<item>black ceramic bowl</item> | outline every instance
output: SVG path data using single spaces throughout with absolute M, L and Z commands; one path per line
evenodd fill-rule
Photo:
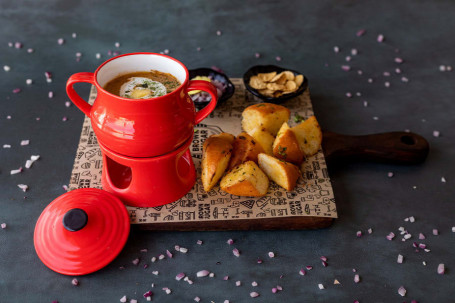
M 267 73 L 275 71 L 279 73 L 287 70 L 292 72 L 296 75 L 303 74 L 294 70 L 272 65 L 258 65 L 252 67 L 243 75 L 243 79 L 246 89 L 259 98 L 267 102 L 272 103 L 279 104 L 285 101 L 295 97 L 301 94 L 305 91 L 308 86 L 308 80 L 306 76 L 304 76 L 304 80 L 298 89 L 294 92 L 289 94 L 285 94 L 279 97 L 271 97 L 265 96 L 261 94 L 255 89 L 250 86 L 249 83 L 251 77 L 260 73 Z
M 233 96 L 235 90 L 234 86 L 228 77 L 224 74 L 216 71 L 210 68 L 199 68 L 195 69 L 189 70 L 189 76 L 190 80 L 197 76 L 206 76 L 212 78 L 210 79 L 215 79 L 227 85 L 226 86 L 225 90 L 221 96 L 217 101 L 217 106 L 228 99 Z M 208 101 L 202 102 L 198 102 L 194 101 L 196 108 L 202 108 L 210 102 Z

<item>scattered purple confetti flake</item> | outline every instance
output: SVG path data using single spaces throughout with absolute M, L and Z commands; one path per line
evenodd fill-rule
M 79 285 L 79 281 L 75 278 L 73 279 L 72 280 L 72 285 L 77 286 Z
M 8 42 L 8 47 L 13 47 L 13 43 L 12 42 Z
M 410 217 L 409 218 L 409 222 L 414 223 L 415 222 L 415 218 L 416 217 L 412 216 Z
M 334 281 L 334 285 L 338 285 L 341 284 L 336 278 Z
M 255 292 L 251 292 L 250 295 L 250 297 L 255 298 L 259 296 L 259 293 Z
M 28 189 L 29 188 L 28 185 L 22 184 L 18 184 L 17 186 L 24 192 L 26 192 Z
M 383 71 L 383 76 L 388 77 L 391 75 L 390 72 L 385 71 L 384 73 Z
M 120 302 L 125 303 L 127 301 L 127 297 L 125 296 L 123 296 L 120 300 Z
M 399 254 L 397 259 L 397 263 L 402 264 L 403 262 L 403 256 L 400 254 Z
M 63 122 L 67 121 L 68 119 L 65 115 L 62 119 Z
M 12 90 L 12 93 L 16 94 L 21 92 L 21 89 L 20 88 L 16 88 Z
M 402 72 L 400 68 L 396 68 L 395 71 L 396 74 L 400 74 Z
M 338 46 L 334 46 L 333 50 L 334 50 L 335 53 L 339 53 L 340 50 Z
M 34 49 L 32 48 L 28 48 L 27 51 L 27 53 L 33 53 L 34 51 Z
M 373 79 L 371 78 L 369 78 L 368 81 L 368 83 L 373 83 Z
M 227 281 L 229 278 L 229 276 L 224 276 L 223 279 L 225 281 Z
M 439 67 L 439 71 L 444 72 L 446 71 L 446 66 L 444 65 L 440 65 Z
M 358 75 L 362 75 L 363 73 L 363 71 L 361 70 L 359 70 L 357 71 Z
M 398 294 L 399 294 L 403 297 L 405 296 L 407 291 L 406 290 L 403 286 L 400 286 L 398 290 Z
M 358 50 L 354 48 L 352 49 L 351 50 L 351 55 L 356 56 L 358 54 Z
M 234 248 L 232 252 L 233 252 L 234 256 L 239 257 L 240 255 L 240 253 L 238 249 L 236 248 Z
M 159 276 L 159 271 L 152 271 L 152 274 L 157 276 L 158 274 Z
M 364 107 L 368 107 L 368 102 L 367 101 L 363 101 L 363 105 Z
M 200 302 L 201 300 L 199 297 L 195 297 L 194 300 L 196 302 Z
M 326 262 L 328 260 L 327 257 L 323 256 L 321 256 L 320 259 L 321 260 Z
M 233 239 L 228 239 L 226 243 L 230 245 L 232 245 L 234 243 Z
M 372 234 L 373 232 L 372 228 L 369 228 L 368 231 L 369 234 Z
M 119 42 L 115 42 L 114 45 L 117 49 L 118 48 L 120 47 L 120 43 Z
M 356 272 L 358 271 L 354 268 L 353 267 L 352 272 L 356 273 L 354 272 Z
M 351 67 L 348 65 L 342 65 L 341 68 L 343 71 L 350 71 Z
M 384 35 L 380 34 L 377 36 L 377 42 L 382 43 L 383 42 L 385 38 Z
M 150 290 L 145 293 L 143 295 L 144 298 L 148 298 L 152 296 L 153 294 L 154 293 Z
M 352 93 L 350 92 L 346 92 L 345 96 L 346 94 L 346 97 L 351 98 L 352 97 Z
M 198 271 L 196 275 L 198 277 L 205 277 L 209 275 L 211 273 L 207 270 L 200 270 L 202 271 Z
M 363 36 L 366 32 L 366 30 L 365 29 L 361 29 L 356 32 L 356 36 L 359 37 Z
M 235 283 L 237 287 L 241 286 L 241 281 L 236 281 L 236 283 Z
M 6 65 L 4 65 L 3 68 L 5 72 L 9 72 L 11 70 L 10 66 Z
M 58 45 L 63 45 L 65 42 L 66 41 L 62 38 L 59 38 L 57 41 Z
M 166 257 L 162 254 L 160 254 L 158 257 L 159 260 L 162 260 Z
M 14 175 L 22 172 L 23 170 L 23 169 L 21 166 L 19 169 L 15 169 L 10 171 L 10 175 Z
M 283 60 L 282 59 L 280 56 L 276 56 L 275 59 L 275 60 L 279 62 Z
M 389 86 L 390 88 L 390 82 L 386 81 L 384 84 L 384 86 L 388 88 Z
M 346 56 L 345 59 L 346 62 L 350 62 L 351 61 L 351 57 L 350 56 Z
M 277 290 L 282 291 L 283 290 L 282 286 L 278 285 L 276 286 Z
M 169 258 L 172 258 L 173 256 L 173 254 L 168 250 L 166 250 L 166 253 Z
M 16 49 L 21 49 L 23 46 L 24 45 L 20 42 L 16 42 L 15 41 L 14 46 Z
M 397 57 L 393 60 L 397 63 L 400 64 L 404 62 L 404 60 L 402 58 L 398 57 Z
M 264 263 L 263 262 L 262 259 L 257 259 L 257 263 L 260 264 Z
M 177 274 L 175 278 L 178 282 L 179 281 L 185 277 L 186 276 L 185 273 L 182 272 L 182 273 Z
M 260 58 L 261 56 L 261 54 L 257 52 L 255 54 L 255 58 Z
M 140 260 L 141 259 L 137 258 L 133 260 L 132 263 L 137 266 L 139 264 Z
M 438 229 L 433 229 L 432 233 L 433 231 L 433 235 L 437 236 L 438 234 L 439 236 L 439 232 Z
M 362 237 L 362 232 L 360 231 L 358 231 L 357 230 L 356 235 L 358 238 Z
M 445 177 L 441 177 L 441 181 L 442 183 L 446 183 L 446 181 Z
M 222 34 L 223 33 L 219 30 L 217 30 L 216 33 L 217 36 L 221 36 Z
M 196 244 L 201 245 L 203 244 L 203 241 L 201 240 L 197 240 Z
M 230 301 L 228 300 L 224 300 L 224 302 L 222 303 L 230 303 Z
M 436 130 L 434 131 L 433 132 L 433 136 L 435 137 L 439 137 L 440 136 L 440 132 Z
M 409 81 L 409 79 L 408 78 L 403 76 L 402 78 L 401 76 L 401 81 L 405 83 L 408 83 Z
M 305 274 L 306 276 L 306 271 L 304 269 L 300 269 L 299 274 L 300 275 L 304 276 Z
M 320 283 L 321 284 L 318 284 L 319 289 L 321 290 L 325 289 L 324 285 Z
M 359 92 L 356 92 L 356 96 L 359 97 L 363 95 Z
M 278 289 L 274 287 L 273 289 L 272 287 L 272 293 L 277 293 L 278 291 Z
M 426 247 L 426 244 L 422 243 L 420 243 L 419 242 L 418 247 L 422 249 L 426 249 L 427 245 Z
M 167 55 L 168 54 L 170 53 L 170 50 L 168 49 L 166 49 L 162 52 Z
M 423 233 L 419 233 L 419 239 L 422 240 L 426 239 L 425 235 Z
M 254 287 L 257 287 L 258 285 L 259 284 L 255 281 L 254 281 L 250 284 Z
M 305 268 L 308 270 L 312 270 L 313 268 L 313 266 L 306 266 Z
M 388 172 L 387 176 L 390 178 L 392 178 L 394 175 L 394 173 L 392 172 Z
M 1 223 L 0 226 L 2 229 L 6 229 L 7 225 L 6 223 Z
M 71 102 L 70 101 L 66 101 L 65 103 L 65 107 L 70 107 L 71 106 Z
M 325 261 L 322 261 L 322 263 L 323 267 L 327 267 L 328 265 L 329 264 Z
M 53 91 L 49 91 L 48 94 L 48 98 L 53 98 L 54 94 Z
M 396 235 L 392 232 L 390 232 L 386 237 L 390 242 L 395 236 Z
M 354 277 L 354 281 L 355 283 L 359 283 L 360 281 L 360 277 L 357 273 Z
M 4 143 L 3 148 L 11 148 L 11 145 L 7 144 L 5 144 Z
M 408 233 L 406 234 L 405 234 L 403 238 L 406 240 L 410 239 L 412 236 L 412 235 Z
M 212 271 L 209 275 L 209 277 L 213 278 L 215 275 Z
M 144 264 L 143 267 L 143 269 L 146 269 L 150 266 L 148 264 Z
M 179 251 L 182 253 L 187 253 L 188 251 L 188 249 L 183 247 L 180 247 Z
M 269 252 L 268 254 L 269 258 L 274 258 L 275 256 L 274 252 Z

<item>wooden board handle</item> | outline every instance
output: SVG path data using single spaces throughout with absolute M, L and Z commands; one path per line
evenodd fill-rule
M 324 131 L 322 146 L 327 162 L 336 163 L 345 160 L 364 160 L 395 164 L 415 164 L 422 163 L 427 157 L 429 150 L 429 145 L 425 138 L 417 134 L 409 132 L 394 132 L 355 136 L 343 135 L 327 131 Z

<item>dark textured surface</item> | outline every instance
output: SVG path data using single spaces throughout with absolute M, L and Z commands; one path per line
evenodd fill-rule
M 0 5 L 0 65 L 10 65 L 11 72 L 0 71 L 0 144 L 12 144 L 11 150 L 0 148 L 0 223 L 7 223 L 7 229 L 0 229 L 0 302 L 117 302 L 123 295 L 144 302 L 142 295 L 155 283 L 153 302 L 192 302 L 197 295 L 205 302 L 278 302 L 404 302 L 453 302 L 455 295 L 454 263 L 455 235 L 450 228 L 455 225 L 454 187 L 455 147 L 453 117 L 455 113 L 455 72 L 438 72 L 439 65 L 454 64 L 455 3 L 450 1 L 259 1 L 137 1 L 23 1 L 1 0 Z M 339 217 L 330 228 L 315 231 L 177 232 L 132 232 L 125 248 L 113 263 L 96 273 L 79 278 L 80 286 L 71 286 L 71 278 L 55 273 L 45 267 L 36 256 L 32 241 L 35 222 L 46 205 L 64 192 L 61 186 L 68 182 L 84 115 L 74 106 L 66 108 L 65 82 L 72 73 L 93 70 L 104 60 L 116 41 L 121 43 L 120 52 L 170 50 L 170 54 L 192 68 L 215 65 L 220 67 L 231 77 L 240 77 L 250 66 L 258 64 L 275 64 L 301 71 L 309 78 L 315 112 L 323 128 L 352 135 L 409 129 L 426 137 L 432 146 L 425 164 L 414 166 L 397 166 L 362 163 L 337 166 L 331 170 Z M 187 254 L 175 253 L 173 258 L 151 264 L 150 258 L 172 249 L 177 244 L 190 250 Z M 32 154 L 42 155 L 31 169 L 17 175 L 9 175 L 10 170 L 23 166 Z M 340 69 L 352 47 L 360 51 L 351 61 L 352 71 L 346 73 Z M 400 67 L 410 83 L 403 83 L 394 72 L 396 56 L 406 60 Z M 428 243 L 431 252 L 415 252 L 411 241 Z M 194 281 L 193 285 L 173 279 L 178 272 L 186 272 Z M 403 243 L 397 229 L 403 225 L 414 237 Z M 195 273 L 202 269 L 213 271 L 215 278 L 196 278 Z M 297 272 L 306 264 L 315 268 L 302 278 Z M 20 50 L 7 47 L 10 41 L 21 41 L 25 46 Z M 47 84 L 43 73 L 48 70 L 55 74 L 53 83 Z M 445 276 L 436 273 L 438 263 L 444 263 L 448 269 Z M 374 233 L 358 239 L 355 235 L 358 230 L 365 232 L 370 226 Z M 356 268 L 362 281 L 354 284 L 352 268 Z M 402 285 L 408 290 L 405 298 L 400 297 L 396 291 Z M 329 266 L 324 268 L 319 260 L 320 255 L 327 255 Z M 16 186 L 22 182 L 31 188 L 25 194 Z M 81 95 L 88 96 L 88 85 L 79 85 Z M 384 238 L 391 231 L 398 235 L 392 242 Z M 284 290 L 275 295 L 270 291 L 279 284 Z M 368 30 L 364 36 L 358 38 L 355 33 L 362 28 Z M 385 43 L 375 42 L 378 34 L 385 34 Z M 232 256 L 233 246 L 242 252 L 239 258 Z M 397 264 L 397 254 L 405 255 L 405 263 Z M 260 297 L 253 299 L 248 296 L 251 291 L 259 291 Z M 403 222 L 409 215 L 417 218 L 415 223 Z M 30 146 L 19 146 L 22 139 L 30 139 Z M 425 233 L 427 240 L 418 241 L 418 232 Z M 56 43 L 61 36 L 67 41 L 62 47 Z M 440 236 L 430 235 L 433 228 L 439 228 Z M 75 52 L 83 53 L 80 62 L 75 61 Z M 49 90 L 56 92 L 53 100 L 46 97 Z M 232 247 L 225 243 L 228 237 L 236 241 Z M 16 86 L 23 89 L 19 94 L 10 93 Z M 131 261 L 141 257 L 141 262 L 136 268 Z M 275 251 L 276 258 L 267 258 L 268 251 Z M 172 294 L 166 295 L 162 287 L 172 288 Z M 25 85 L 26 78 L 34 79 L 34 85 Z M 341 50 L 338 55 L 332 51 L 336 44 Z M 318 290 L 318 283 L 324 283 L 326 290 Z M 389 77 L 381 76 L 385 70 L 393 74 Z M 440 131 L 441 137 L 432 136 L 434 130 Z M 102 60 L 94 59 L 97 52 L 102 54 Z M 349 91 L 355 95 L 350 99 L 344 95 Z M 393 178 L 386 177 L 389 170 L 395 173 Z M 205 241 L 201 247 L 195 243 L 198 239 Z M 371 84 L 366 81 L 370 76 L 376 81 Z M 254 58 L 255 52 L 261 53 L 261 59 Z M 28 47 L 34 48 L 34 53 L 27 54 Z M 275 62 L 275 56 L 281 56 L 282 62 Z M 235 287 L 236 280 L 242 281 L 242 286 Z M 384 81 L 390 81 L 390 88 L 385 88 Z M 256 263 L 257 257 L 265 261 L 261 264 Z M 336 278 L 342 285 L 332 285 Z M 158 276 L 152 274 L 153 269 L 160 272 Z M 229 274 L 228 282 L 221 278 Z

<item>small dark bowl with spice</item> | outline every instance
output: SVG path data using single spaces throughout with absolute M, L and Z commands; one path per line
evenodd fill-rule
M 297 89 L 291 93 L 287 93 L 277 97 L 269 96 L 264 95 L 260 93 L 258 89 L 253 88 L 250 84 L 250 78 L 259 74 L 275 72 L 278 74 L 285 71 L 291 71 L 295 76 L 303 74 L 294 70 L 273 65 L 257 65 L 252 67 L 245 72 L 243 76 L 243 81 L 246 89 L 254 95 L 263 100 L 270 103 L 280 104 L 288 100 L 298 96 L 302 94 L 306 90 L 308 86 L 308 81 L 307 77 L 303 76 L 303 81 Z
M 232 97 L 235 91 L 235 87 L 228 77 L 223 73 L 215 70 L 211 68 L 198 68 L 196 69 L 189 70 L 189 75 L 190 81 L 196 77 L 206 77 L 210 78 L 212 84 L 214 84 L 217 89 L 218 95 L 217 106 Z M 195 94 L 189 94 L 195 105 L 195 107 L 199 109 L 204 107 L 210 102 L 211 98 L 209 94 L 201 91 Z

